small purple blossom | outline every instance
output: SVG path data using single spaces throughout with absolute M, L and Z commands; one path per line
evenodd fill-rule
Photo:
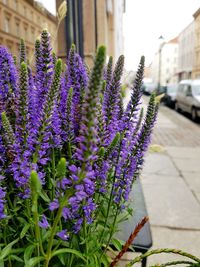
M 69 238 L 69 233 L 68 235 L 67 230 L 63 230 L 59 232 L 56 234 L 56 235 L 64 241 L 67 241 Z
M 49 210 L 52 211 L 53 211 L 59 208 L 59 204 L 60 206 L 58 199 L 54 199 L 49 205 Z
M 45 215 L 42 215 L 42 219 L 39 221 L 38 225 L 42 228 L 47 229 L 49 226 L 49 224 Z

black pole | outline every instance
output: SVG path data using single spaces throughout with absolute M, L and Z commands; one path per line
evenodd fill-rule
M 78 25 L 79 41 L 79 53 L 82 58 L 84 55 L 84 42 L 83 27 L 83 14 L 82 9 L 83 11 L 82 4 L 82 0 L 78 0 Z
M 94 0 L 94 14 L 95 18 L 94 16 L 95 22 L 95 47 L 97 50 L 98 42 L 98 37 L 97 33 L 98 29 L 97 16 L 97 0 Z

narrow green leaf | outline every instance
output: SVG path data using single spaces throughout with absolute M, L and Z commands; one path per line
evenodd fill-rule
M 52 253 L 52 257 L 53 257 L 60 254 L 65 253 L 70 253 L 75 255 L 82 259 L 82 260 L 86 262 L 86 260 L 83 255 L 83 254 L 76 250 L 68 248 L 63 248 L 61 249 L 60 249 Z
M 28 261 L 29 260 L 30 260 L 32 254 L 34 249 L 35 249 L 35 245 L 29 245 L 25 250 L 24 255 L 24 259 L 25 265 Z
M 14 260 L 18 262 L 24 263 L 24 261 L 19 257 L 15 255 L 12 255 L 10 256 L 11 260 Z
M 23 228 L 20 234 L 20 238 L 22 239 L 26 234 L 29 228 L 30 228 L 30 224 L 26 223 Z
M 119 251 L 121 251 L 122 247 L 122 245 L 118 239 L 114 239 L 114 237 L 111 242 L 112 246 L 113 244 L 115 248 Z
M 25 262 L 25 267 L 33 267 L 37 264 L 45 259 L 43 256 L 37 256 L 39 257 L 34 257 L 30 259 L 26 264 Z
M 7 245 L 4 249 L 0 251 L 0 262 L 2 260 L 9 255 L 12 249 L 12 246 L 17 243 L 19 239 L 17 239 Z
M 50 199 L 47 194 L 43 189 L 39 194 L 39 195 L 44 201 L 49 203 L 50 201 Z
M 101 259 L 101 261 L 104 266 L 105 267 L 109 266 L 109 265 L 111 261 L 110 257 L 109 257 L 106 255 L 104 253 Z

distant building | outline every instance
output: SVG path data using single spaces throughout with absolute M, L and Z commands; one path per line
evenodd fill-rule
M 193 15 L 194 19 L 195 31 L 195 37 L 194 54 L 195 54 L 194 59 L 194 63 L 193 67 L 192 76 L 194 78 L 200 78 L 200 7 Z
M 34 52 L 34 46 L 36 38 L 41 34 L 42 29 L 47 28 L 52 36 L 54 47 L 56 50 L 56 45 L 55 41 L 56 37 L 56 32 L 57 24 L 56 17 L 49 12 L 40 4 L 39 4 L 33 0 L 0 0 L 0 45 L 6 46 L 14 55 L 18 55 L 20 39 L 21 38 L 25 39 L 27 51 L 27 56 L 30 60 Z
M 167 42 L 161 44 L 158 51 L 155 53 L 153 61 L 151 65 L 151 76 L 154 82 L 163 86 L 170 84 L 176 83 L 178 80 L 178 75 L 177 71 L 178 65 L 178 37 L 175 38 Z
M 178 75 L 179 81 L 183 79 L 191 79 L 192 77 L 192 73 L 194 62 L 194 58 L 195 40 L 194 36 L 195 30 L 195 25 L 193 20 L 179 35 L 178 40 L 179 44 L 178 63 Z
M 88 65 L 92 65 L 96 49 L 100 45 L 105 45 L 107 49 L 107 55 L 111 55 L 116 59 L 119 55 L 123 53 L 123 14 L 125 10 L 125 0 L 99 0 L 101 1 L 93 0 L 67 0 L 67 15 L 65 21 L 62 22 L 59 28 L 58 35 L 58 56 L 65 59 L 66 55 L 70 48 L 72 43 L 75 43 L 77 50 L 85 60 Z M 61 0 L 56 0 L 57 11 L 63 1 Z

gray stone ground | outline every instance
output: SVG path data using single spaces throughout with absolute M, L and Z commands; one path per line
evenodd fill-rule
M 143 170 L 141 179 L 150 221 L 153 238 L 153 249 L 158 248 L 178 248 L 200 257 L 200 123 L 194 123 L 187 117 L 161 105 L 158 118 L 157 124 L 154 130 L 152 145 L 157 144 L 160 152 L 148 152 L 145 161 L 145 165 Z M 158 263 L 170 261 L 179 258 L 166 254 L 162 256 L 151 256 L 148 261 L 148 266 Z M 133 258 L 134 254 L 128 253 L 125 258 Z M 126 260 L 119 264 L 119 266 L 125 266 Z M 145 96 L 144 101 L 145 104 L 148 98 Z

